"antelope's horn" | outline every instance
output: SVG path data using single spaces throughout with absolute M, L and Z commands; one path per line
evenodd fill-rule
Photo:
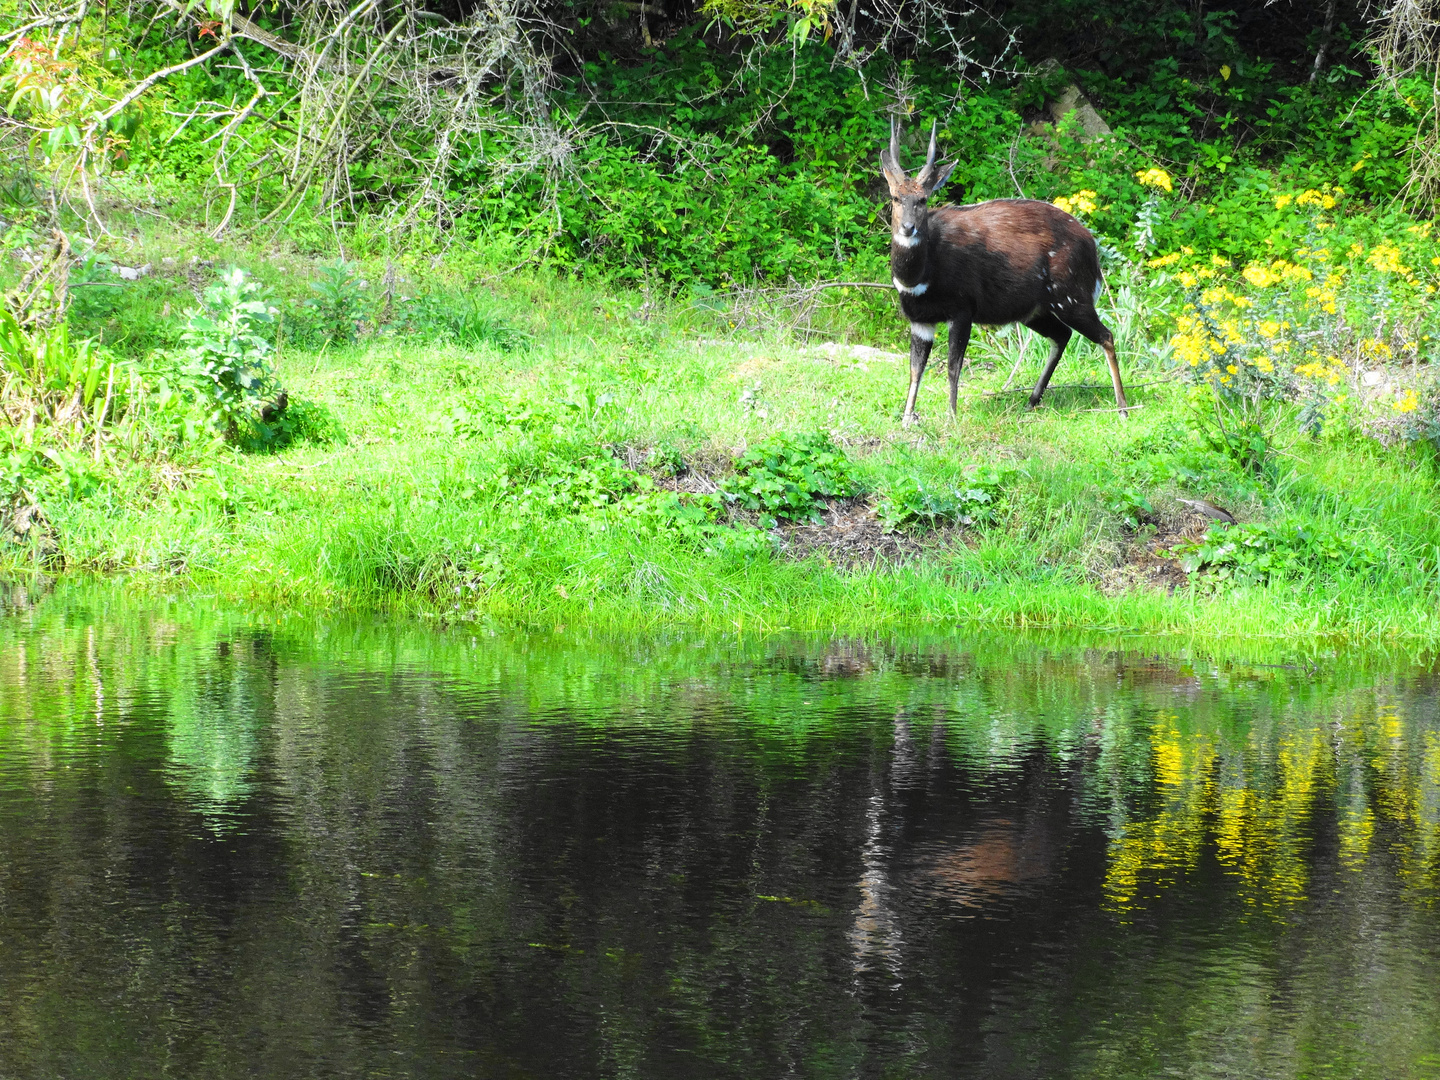
M 891 120 L 890 150 L 892 161 L 898 169 L 900 167 L 899 156 L 898 136 L 899 132 L 898 121 L 896 117 L 892 115 Z
M 928 170 L 934 167 L 937 148 L 936 137 L 937 127 L 938 121 L 932 120 L 932 127 L 926 164 L 925 169 Z

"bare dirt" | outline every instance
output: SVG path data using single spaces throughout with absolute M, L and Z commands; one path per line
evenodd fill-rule
M 1163 590 L 1168 594 L 1189 586 L 1191 577 L 1182 567 L 1179 559 L 1168 553 L 1178 544 L 1194 542 L 1202 537 L 1212 522 L 1199 513 L 1183 512 L 1172 517 L 1156 516 L 1136 529 L 1127 529 L 1117 564 L 1100 572 L 1096 577 L 1096 583 L 1102 592 L 1111 596 L 1143 587 Z

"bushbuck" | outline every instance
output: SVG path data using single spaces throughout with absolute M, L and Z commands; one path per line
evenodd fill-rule
M 902 421 L 908 426 L 914 421 L 916 398 L 939 322 L 949 323 L 949 404 L 952 418 L 956 415 L 958 384 L 972 326 L 1021 323 L 1053 342 L 1046 365 L 1029 398 L 1029 409 L 1037 407 L 1074 331 L 1103 347 L 1109 365 L 1119 416 L 1125 419 L 1128 409 L 1110 330 L 1100 321 L 1094 306 L 1103 284 L 1095 238 L 1078 219 L 1049 203 L 1026 199 L 1000 199 L 967 206 L 928 206 L 929 197 L 946 182 L 955 164 L 936 166 L 936 138 L 933 126 L 926 164 L 913 179 L 899 166 L 899 126 L 892 120 L 890 145 L 879 157 L 891 196 L 891 277 L 911 329 L 910 384 Z

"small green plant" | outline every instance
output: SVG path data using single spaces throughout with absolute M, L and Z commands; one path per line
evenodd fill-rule
M 1213 525 L 1201 540 L 1173 548 L 1187 573 L 1203 572 L 1212 584 L 1266 585 L 1273 582 L 1342 575 L 1363 576 L 1384 566 L 1384 553 L 1375 543 L 1322 526 L 1284 522 L 1275 524 L 1249 523 L 1231 526 Z
M 465 348 L 488 346 L 503 352 L 527 349 L 531 342 L 531 335 L 485 307 L 474 295 L 456 298 L 439 294 L 432 294 L 407 300 L 393 326 L 396 331 L 416 335 L 438 341 L 449 341 Z
M 331 343 L 348 344 L 356 338 L 359 326 L 368 313 L 368 299 L 357 275 L 355 265 L 339 258 L 333 263 L 322 267 L 318 278 L 309 285 L 315 296 L 307 302 L 316 315 L 320 334 Z
M 688 466 L 681 451 L 670 443 L 663 443 L 652 447 L 646 455 L 645 464 L 655 474 L 669 478 L 679 477 L 688 471 Z
M 74 341 L 66 323 L 26 330 L 8 309 L 0 308 L 0 392 L 7 398 L 25 398 L 50 412 L 75 402 L 88 409 L 109 385 L 112 391 L 116 363 L 110 354 L 91 340 Z
M 991 524 L 997 519 L 1005 487 L 1009 480 L 1008 474 L 989 465 L 970 465 L 966 470 L 963 483 L 958 486 L 935 487 L 927 485 L 917 477 L 910 476 L 892 485 L 883 495 L 875 511 L 887 532 L 926 530 L 949 524 L 979 527 Z
M 262 287 L 236 266 L 224 271 L 219 282 L 205 290 L 202 307 L 188 310 L 186 327 L 182 335 L 192 377 L 201 389 L 215 426 L 238 444 L 250 448 L 274 444 L 283 432 L 275 420 L 284 413 L 289 400 L 270 366 L 276 310 L 269 302 Z
M 762 514 L 762 524 L 773 525 L 775 520 L 816 520 L 824 499 L 853 495 L 857 490 L 848 459 L 825 432 L 799 436 L 776 435 L 748 450 L 737 459 L 734 474 L 721 484 L 721 493 L 731 504 Z
M 1155 510 L 1144 494 L 1136 489 L 1127 487 L 1113 490 L 1106 494 L 1104 504 L 1107 511 L 1118 517 L 1131 529 L 1137 529 L 1142 525 L 1156 523 Z

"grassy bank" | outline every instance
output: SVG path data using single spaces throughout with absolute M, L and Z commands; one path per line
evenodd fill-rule
M 1037 376 L 1045 345 L 1013 330 L 976 334 L 955 424 L 945 412 L 943 361 L 926 375 L 917 428 L 898 424 L 907 373 L 900 326 L 882 293 L 836 298 L 823 335 L 736 335 L 727 312 L 533 273 L 458 282 L 436 270 L 432 280 L 396 283 L 388 321 L 358 319 L 332 341 L 313 329 L 324 307 L 291 305 L 269 359 L 299 421 L 268 448 L 246 452 L 203 423 L 206 403 L 149 360 L 121 369 L 134 391 L 105 434 L 44 448 L 17 425 L 8 462 L 16 484 L 8 569 L 118 576 L 141 588 L 186 589 L 269 605 L 392 610 L 499 624 L 798 630 L 957 625 L 1139 631 L 1204 639 L 1299 638 L 1430 646 L 1440 641 L 1435 470 L 1429 442 L 1379 441 L 1335 415 L 1307 434 L 1294 401 L 1249 419 L 1265 446 L 1247 455 L 1216 439 L 1213 404 L 1166 343 L 1163 282 L 1114 280 L 1101 315 L 1121 330 L 1121 359 L 1136 409 L 1124 423 L 1114 414 L 1101 353 L 1074 343 L 1040 411 L 1025 413 L 1023 391 Z M 217 272 L 154 253 L 151 272 L 126 294 L 71 314 L 72 329 L 179 348 L 178 313 Z M 276 295 L 327 279 L 323 266 L 290 256 L 249 260 Z M 1233 535 L 1200 517 L 1183 499 L 1220 503 L 1243 523 Z M 33 500 L 44 512 L 22 531 L 17 509 Z

